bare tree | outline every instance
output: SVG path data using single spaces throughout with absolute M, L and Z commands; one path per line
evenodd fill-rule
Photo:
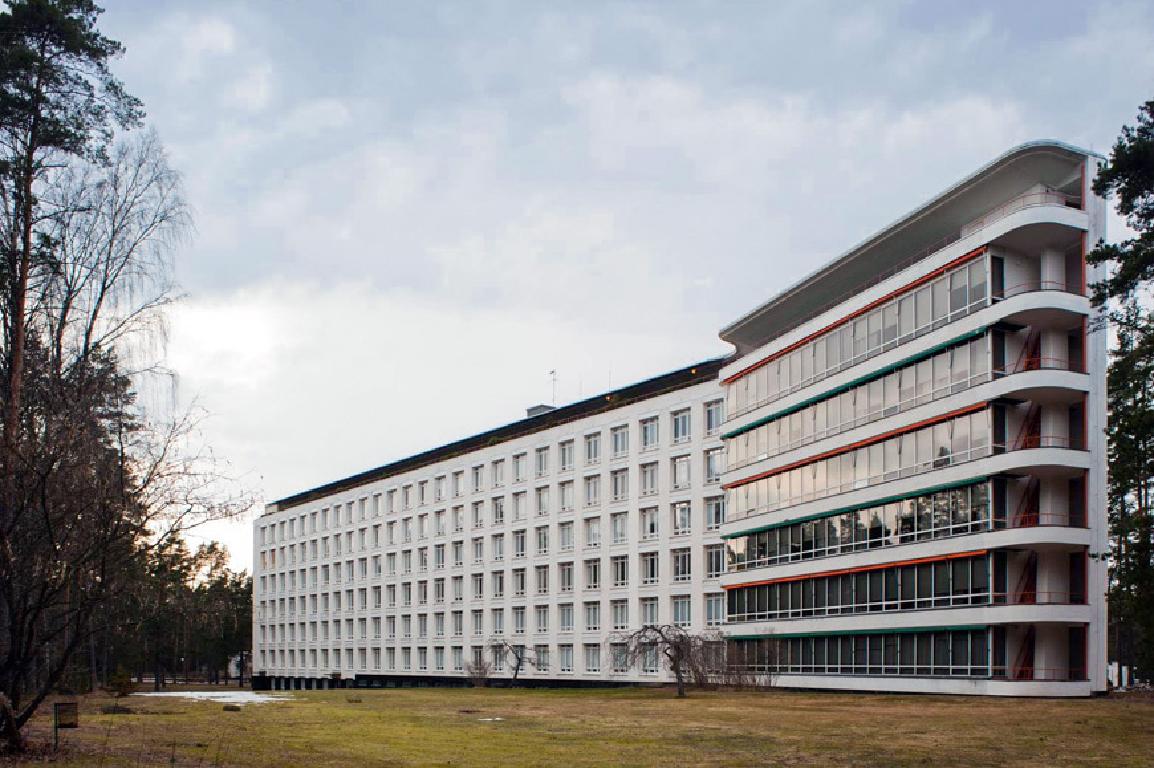
M 525 645 L 512 644 L 502 636 L 489 641 L 495 661 L 499 658 L 508 663 L 511 671 L 511 683 L 515 685 L 521 671 L 527 667 L 536 667 L 537 661 L 535 652 L 531 652 Z
M 694 634 L 679 626 L 671 624 L 658 625 L 645 625 L 635 631 L 613 635 L 611 641 L 623 658 L 616 660 L 632 667 L 639 662 L 652 664 L 658 656 L 664 659 L 665 665 L 673 674 L 676 682 L 678 697 L 685 697 L 687 682 L 691 681 L 700 686 L 707 684 L 711 676 L 721 671 L 718 661 L 718 648 L 722 638 L 719 633 Z
M 466 662 L 464 669 L 465 673 L 473 687 L 482 688 L 487 686 L 493 671 L 493 664 L 483 659 Z
M 238 514 L 249 506 L 248 494 L 223 489 L 220 465 L 200 441 L 197 415 L 145 408 L 139 398 L 140 388 L 166 381 L 155 350 L 163 340 L 163 310 L 172 299 L 166 254 L 190 224 L 176 174 L 169 169 L 159 142 L 147 133 L 116 146 L 104 163 L 74 160 L 43 193 L 41 208 L 49 212 L 38 225 L 39 252 L 29 279 L 18 425 L 6 469 L 4 514 L 0 516 L 0 729 L 10 751 L 22 749 L 21 729 L 62 676 L 70 660 L 92 633 L 95 614 L 106 601 L 128 590 L 146 552 L 202 522 Z

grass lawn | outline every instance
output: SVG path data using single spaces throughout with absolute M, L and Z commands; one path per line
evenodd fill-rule
M 221 704 L 169 698 L 128 698 L 131 715 L 102 715 L 99 708 L 112 700 L 98 695 L 81 701 L 81 728 L 62 732 L 62 753 L 35 758 L 60 766 L 105 766 L 172 765 L 193 766 L 495 766 L 752 766 L 980 766 L 1154 766 L 1154 699 L 1122 696 L 1089 700 L 1031 700 L 782 692 L 694 692 L 682 701 L 665 689 L 565 690 L 425 689 L 293 692 L 287 701 L 244 706 L 242 712 L 224 712 Z M 49 705 L 28 730 L 35 742 L 51 742 Z

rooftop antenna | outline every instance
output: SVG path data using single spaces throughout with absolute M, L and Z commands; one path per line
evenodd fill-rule
M 551 377 L 552 387 L 552 404 L 556 407 L 557 397 L 557 382 L 558 378 L 556 368 L 548 372 Z

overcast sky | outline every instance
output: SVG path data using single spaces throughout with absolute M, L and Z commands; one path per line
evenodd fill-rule
M 173 316 L 168 353 L 185 399 L 195 398 L 212 413 L 206 429 L 214 448 L 267 501 L 523 416 L 525 406 L 551 400 L 550 369 L 558 370 L 557 400 L 562 403 L 727 351 L 716 330 L 1018 142 L 1053 137 L 1103 152 L 1154 91 L 1154 3 L 1148 2 L 652 2 L 251 2 L 108 0 L 101 28 L 128 48 L 115 70 L 145 106 L 185 180 L 197 234 L 176 256 L 186 299 Z M 250 522 L 208 530 L 228 543 L 239 566 L 251 566 Z

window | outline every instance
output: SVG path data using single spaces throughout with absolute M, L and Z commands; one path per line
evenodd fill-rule
M 600 517 L 594 517 L 584 520 L 584 526 L 585 544 L 586 548 L 595 548 L 600 547 L 601 542 L 600 537 Z
M 586 631 L 600 631 L 600 602 L 586 602 L 584 605 L 584 627 Z
M 615 600 L 611 602 L 611 611 L 612 625 L 614 630 L 625 630 L 629 628 L 628 607 L 628 600 Z
M 484 527 L 484 519 L 483 502 L 478 501 L 473 503 L 471 507 L 472 525 L 474 529 Z
M 585 588 L 592 590 L 601 588 L 601 581 L 600 577 L 601 571 L 601 563 L 600 559 L 591 559 L 585 561 Z
M 658 517 L 658 511 L 656 507 L 643 508 L 639 511 L 640 529 L 640 535 L 642 540 L 649 540 L 657 538 L 659 530 Z
M 642 625 L 655 625 L 659 624 L 659 606 L 658 599 L 654 597 L 648 597 L 640 599 L 641 619 Z
M 496 608 L 491 610 L 492 630 L 494 634 L 499 635 L 504 633 L 504 614 L 503 609 Z
M 673 535 L 685 535 L 691 533 L 691 506 L 689 502 L 679 502 L 672 505 L 671 510 L 672 517 Z
M 549 565 L 541 565 L 535 567 L 535 574 L 536 592 L 540 595 L 546 595 L 549 591 Z
M 526 478 L 525 474 L 526 454 L 523 453 L 512 456 L 512 467 L 513 483 L 523 482 Z
M 611 429 L 611 447 L 613 458 L 621 458 L 628 454 L 629 446 L 629 435 L 628 426 L 621 426 Z
M 573 562 L 558 563 L 558 572 L 559 588 L 562 593 L 568 593 L 573 591 Z
M 549 513 L 549 486 L 544 486 L 536 489 L 535 493 L 537 514 L 539 516 L 547 516 Z
M 614 587 L 622 587 L 628 585 L 628 556 L 623 555 L 619 556 L 613 556 L 611 559 L 611 568 Z
M 601 433 L 597 432 L 585 436 L 584 440 L 585 450 L 585 461 L 586 465 L 590 465 L 597 464 L 600 459 L 600 451 Z
M 563 522 L 558 525 L 559 539 L 559 547 L 560 551 L 571 551 L 574 547 L 574 525 L 572 521 Z
M 540 478 L 548 474 L 549 458 L 549 447 L 542 447 L 535 450 L 535 466 L 536 476 Z
M 504 507 L 504 497 L 494 497 L 491 503 L 493 525 L 501 525 L 505 522 Z
M 491 538 L 492 559 L 498 561 L 503 559 L 504 555 L 504 534 L 494 534 Z
M 690 417 L 691 413 L 689 409 L 684 409 L 672 413 L 671 416 L 673 439 L 674 444 L 684 442 L 690 440 Z
M 722 448 L 707 450 L 704 455 L 705 465 L 705 482 L 710 484 L 720 482 L 721 476 L 724 470 L 724 454 Z
M 564 632 L 572 632 L 574 628 L 574 624 L 573 603 L 563 603 L 558 606 L 559 618 L 559 631 Z
M 584 477 L 584 486 L 585 506 L 595 506 L 600 504 L 600 476 L 598 475 Z
M 455 471 L 452 475 L 452 495 L 455 497 L 460 497 L 463 493 L 463 470 L 461 471 Z
M 512 494 L 512 516 L 514 521 L 519 521 L 525 518 L 526 511 L 525 492 L 516 492 Z
M 526 531 L 522 529 L 513 532 L 513 558 L 524 558 L 526 555 Z
M 600 671 L 600 646 L 597 644 L 584 644 L 585 666 L 586 672 L 596 673 Z
M 612 498 L 614 502 L 622 501 L 628 499 L 629 493 L 629 472 L 627 468 L 610 472 Z
M 673 571 L 673 580 L 676 582 L 688 582 L 691 578 L 691 550 L 687 548 L 675 549 L 670 551 Z
M 504 596 L 504 590 L 505 576 L 504 571 L 495 571 L 491 573 L 491 582 L 492 596 L 495 598 L 500 598 Z
M 535 610 L 536 620 L 536 631 L 539 633 L 544 633 L 548 632 L 549 626 L 549 606 L 537 606 Z
M 646 496 L 656 494 L 658 490 L 658 462 L 652 462 L 640 465 L 640 496 Z
M 659 422 L 657 416 L 640 420 L 641 442 L 641 451 L 654 450 L 657 447 L 659 438 Z
M 526 592 L 526 572 L 524 568 L 520 568 L 512 570 L 513 582 L 513 592 L 516 597 L 524 596 Z
M 549 553 L 549 526 L 540 526 L 535 529 L 536 533 L 536 554 L 541 556 Z
M 564 481 L 558 484 L 560 500 L 560 511 L 563 513 L 572 511 L 574 502 L 574 483 L 571 481 Z
M 723 400 L 713 400 L 704 405 L 706 436 L 712 436 L 718 433 L 724 419 L 723 410 Z
M 484 559 L 484 539 L 481 537 L 477 537 L 472 540 L 473 546 L 473 561 L 476 563 L 481 563 Z
M 471 476 L 472 480 L 472 488 L 473 492 L 481 492 L 483 485 L 483 466 L 478 465 L 472 468 Z
M 677 626 L 682 627 L 687 627 L 691 625 L 691 600 L 689 596 L 674 596 L 671 601 L 673 619 L 673 623 Z
M 560 470 L 561 472 L 572 470 L 574 465 L 574 444 L 572 440 L 569 440 L 559 443 L 559 454 Z
M 672 488 L 675 490 L 687 489 L 690 485 L 690 460 L 688 456 L 675 457 L 671 460 L 672 476 Z
M 621 512 L 611 515 L 611 535 L 613 544 L 622 544 L 627 543 L 628 536 L 627 532 L 628 516 L 628 512 Z
M 659 566 L 658 553 L 654 552 L 640 554 L 641 576 L 641 583 L 644 585 L 650 585 L 658 583 L 659 577 Z
M 725 549 L 724 545 L 707 545 L 705 549 L 706 573 L 707 578 L 715 578 L 720 576 L 724 571 L 724 557 Z
M 558 650 L 559 672 L 573 672 L 573 646 L 569 644 L 563 644 L 558 646 Z
M 504 469 L 505 461 L 502 459 L 492 461 L 491 468 L 492 482 L 494 487 L 502 487 L 504 484 Z
M 525 634 L 525 608 L 522 606 L 512 608 L 514 634 L 521 635 Z
M 705 530 L 710 531 L 719 529 L 725 521 L 725 504 L 724 497 L 713 497 L 705 500 L 704 511 L 705 509 Z

